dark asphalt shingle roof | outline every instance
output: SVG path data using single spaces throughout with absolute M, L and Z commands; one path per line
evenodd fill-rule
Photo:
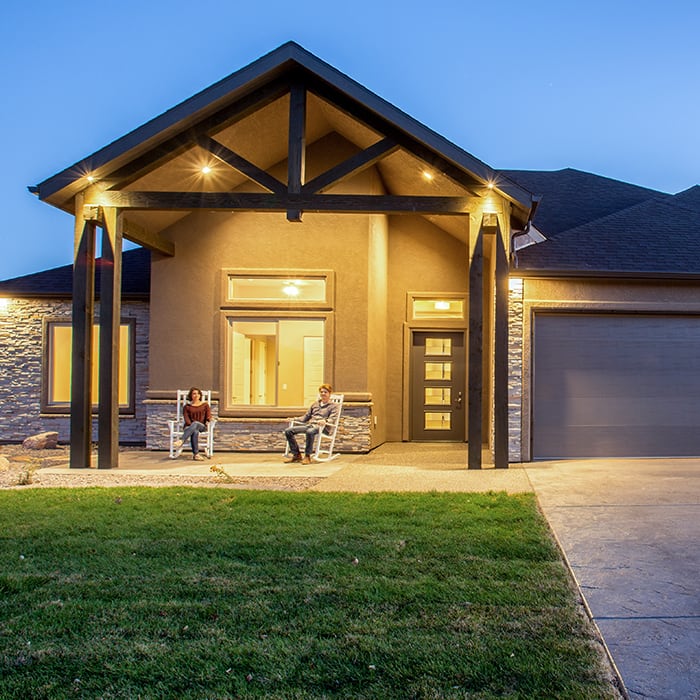
M 515 266 L 520 270 L 551 272 L 579 272 L 626 273 L 700 275 L 700 187 L 695 186 L 675 195 L 665 193 L 570 169 L 549 172 L 523 171 L 502 171 L 509 177 L 542 198 L 532 223 L 548 240 L 518 251 Z
M 556 171 L 529 171 L 511 170 L 499 171 L 541 198 L 533 220 L 534 225 L 548 238 L 553 238 L 560 233 L 657 196 L 664 195 L 664 193 L 578 170 L 569 168 Z
M 0 296 L 63 297 L 71 298 L 72 294 L 72 264 L 55 268 L 2 281 L 0 281 Z M 122 296 L 136 298 L 140 297 L 148 298 L 150 291 L 150 269 L 151 253 L 142 247 L 122 252 Z M 99 296 L 100 258 L 96 262 L 96 289 Z

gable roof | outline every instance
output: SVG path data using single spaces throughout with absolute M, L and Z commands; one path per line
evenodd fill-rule
M 604 274 L 640 274 L 646 276 L 700 276 L 700 187 L 694 186 L 676 196 L 575 170 L 566 169 L 552 172 L 506 171 L 511 178 L 532 188 L 535 194 L 542 194 L 533 222 L 548 240 L 519 251 L 513 259 L 518 272 Z
M 662 194 L 657 191 L 571 168 L 549 171 L 506 170 L 501 172 L 539 197 L 539 202 L 532 223 L 549 239 L 556 237 L 560 233 Z
M 418 145 L 418 150 L 425 159 L 467 175 L 476 187 L 484 187 L 496 181 L 496 172 L 484 163 L 392 105 L 377 95 L 293 42 L 289 42 L 195 95 L 115 141 L 30 189 L 43 200 L 72 213 L 75 195 L 87 186 L 86 175 L 103 181 L 119 170 L 159 153 L 164 157 L 178 147 L 187 148 L 197 146 L 191 135 L 222 128 L 231 105 L 248 104 L 250 114 L 262 104 L 268 105 L 283 94 L 280 85 L 286 81 L 287 91 L 290 80 L 302 76 L 340 106 L 340 111 L 353 114 L 354 119 L 363 121 L 380 134 L 384 128 Z M 512 202 L 518 220 L 527 221 L 533 202 L 529 192 L 506 177 L 496 183 L 496 190 Z
M 72 298 L 73 265 L 65 265 L 59 267 L 10 279 L 0 282 L 0 297 L 68 298 Z M 122 298 L 148 298 L 150 293 L 150 271 L 151 253 L 142 247 L 122 252 Z M 99 297 L 100 265 L 101 259 L 96 259 L 95 288 Z

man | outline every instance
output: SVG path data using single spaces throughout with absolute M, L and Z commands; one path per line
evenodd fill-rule
M 284 463 L 300 462 L 304 464 L 310 464 L 315 438 L 321 429 L 328 434 L 332 425 L 337 422 L 339 409 L 337 404 L 330 401 L 332 387 L 328 384 L 322 384 L 319 388 L 319 399 L 311 405 L 304 416 L 299 419 L 295 419 L 294 424 L 287 428 L 284 432 L 291 453 Z M 297 434 L 304 434 L 306 438 L 305 447 L 305 454 L 302 458 L 296 437 Z

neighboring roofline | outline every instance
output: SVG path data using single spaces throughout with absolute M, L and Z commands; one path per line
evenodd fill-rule
M 189 123 L 194 123 L 215 112 L 238 91 L 251 89 L 271 80 L 293 64 L 299 65 L 315 74 L 429 148 L 482 181 L 484 185 L 495 183 L 495 189 L 524 210 L 530 211 L 533 205 L 533 195 L 508 178 L 408 115 L 346 75 L 293 42 L 288 42 L 175 106 L 92 154 L 35 186 L 30 186 L 29 190 L 55 206 L 61 207 L 72 194 L 57 201 L 51 201 L 52 197 L 72 185 L 77 192 L 80 186 L 76 181 L 83 175 L 100 169 L 148 141 L 153 141 L 153 147 L 171 136 Z

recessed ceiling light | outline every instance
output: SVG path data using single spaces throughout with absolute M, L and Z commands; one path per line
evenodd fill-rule
M 211 167 L 209 166 L 204 166 L 200 169 L 203 174 L 207 174 L 211 172 Z

